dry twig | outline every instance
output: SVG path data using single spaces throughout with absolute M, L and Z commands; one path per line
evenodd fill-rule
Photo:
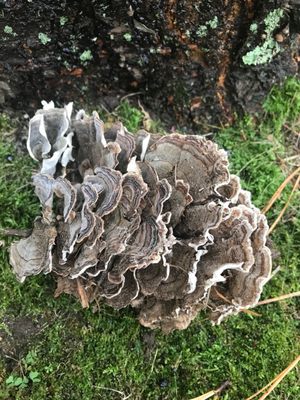
M 286 186 L 296 175 L 300 173 L 300 167 L 297 168 L 297 169 L 290 174 L 278 188 L 275 192 L 272 197 L 264 208 L 263 207 L 262 213 L 265 214 L 268 212 L 274 203 L 280 196 L 282 192 Z
M 273 223 L 269 230 L 269 233 L 270 235 L 275 228 L 282 217 L 284 213 L 289 205 L 292 199 L 293 195 L 299 184 L 300 180 L 300 175 L 299 175 L 293 187 L 292 192 L 291 192 L 289 197 L 285 205 L 274 222 Z
M 297 365 L 300 360 L 300 354 L 286 369 L 279 374 L 271 381 L 264 387 L 254 394 L 246 399 L 247 400 L 251 400 L 258 396 L 261 393 L 268 389 L 258 400 L 264 400 L 275 388 L 288 373 Z
M 291 298 L 300 296 L 300 291 L 296 292 L 295 292 L 287 294 L 272 298 L 264 300 L 258 302 L 256 306 L 258 306 L 275 302 Z
M 272 298 L 260 301 L 254 307 L 260 306 L 261 305 L 268 304 L 279 301 L 291 298 L 300 296 L 300 291 L 296 292 L 295 292 L 287 294 Z M 248 309 L 241 309 L 242 312 L 255 316 L 261 316 L 261 314 L 260 314 Z M 225 302 L 230 303 L 230 301 L 224 296 L 214 287 L 214 290 L 218 296 L 219 297 L 225 301 Z
M 84 288 L 80 281 L 80 278 L 77 278 L 77 290 L 80 298 L 81 304 L 83 308 L 88 308 L 89 306 L 89 304 L 88 297 Z
M 216 394 L 216 392 L 217 391 L 213 390 L 208 392 L 207 393 L 200 396 L 196 398 L 190 399 L 193 400 L 205 400 L 210 398 Z
M 230 386 L 230 382 L 229 381 L 225 381 L 218 389 L 214 390 L 212 390 L 202 395 L 192 399 L 190 400 L 206 400 L 210 398 L 215 395 L 217 395 L 219 394 Z

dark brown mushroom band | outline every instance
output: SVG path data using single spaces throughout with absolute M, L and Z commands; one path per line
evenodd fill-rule
M 226 152 L 201 136 L 173 134 L 166 136 L 153 135 L 143 130 L 131 135 L 120 122 L 106 130 L 97 113 L 87 116 L 82 109 L 72 118 L 72 103 L 61 109 L 55 108 L 53 102 L 45 103 L 30 121 L 27 145 L 30 156 L 40 162 L 40 172 L 33 176 L 33 183 L 42 208 L 42 215 L 35 220 L 31 235 L 13 244 L 10 251 L 10 262 L 18 279 L 22 282 L 30 275 L 53 273 L 57 281 L 56 297 L 64 292 L 78 297 L 83 306 L 105 303 L 117 309 L 132 305 L 137 311 L 140 324 L 152 328 L 159 327 L 166 332 L 187 327 L 201 309 L 206 309 L 211 320 L 216 324 L 228 315 L 253 306 L 258 302 L 263 286 L 269 280 L 271 269 L 270 250 L 265 246 L 268 227 L 266 219 L 251 202 L 250 193 L 241 189 L 238 177 L 230 174 Z

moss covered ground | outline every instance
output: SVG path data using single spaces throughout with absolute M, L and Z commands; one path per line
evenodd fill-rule
M 83 310 L 76 300 L 66 295 L 53 299 L 55 283 L 51 276 L 39 276 L 28 279 L 20 285 L 12 274 L 8 261 L 8 248 L 12 238 L 2 237 L 0 251 L 0 399 L 50 400 L 143 399 L 191 399 L 219 386 L 223 382 L 229 379 L 231 387 L 219 397 L 224 400 L 243 400 L 262 387 L 286 367 L 300 352 L 299 330 L 300 310 L 297 298 L 262 306 L 255 309 L 260 315 L 255 317 L 244 313 L 230 318 L 219 326 L 213 326 L 202 312 L 187 330 L 166 335 L 143 328 L 137 322 L 134 311 L 130 309 L 118 311 L 105 307 L 98 313 L 93 313 L 93 309 Z M 255 205 L 262 209 L 278 187 L 299 161 L 295 152 L 295 145 L 300 129 L 300 82 L 290 78 L 283 87 L 273 89 L 264 105 L 264 114 L 261 118 L 247 117 L 230 127 L 220 128 L 215 136 L 218 143 L 228 151 L 232 172 L 241 175 L 243 187 L 252 191 Z M 30 181 L 32 171 L 37 167 L 28 156 L 17 152 L 10 134 L 14 124 L 3 114 L 0 121 L 0 228 L 29 228 L 39 211 Z M 280 252 L 280 256 L 274 259 L 274 267 L 280 266 L 280 270 L 264 289 L 263 299 L 299 290 L 300 270 L 300 216 L 299 195 L 297 194 L 271 236 L 274 254 Z M 267 398 L 271 400 L 300 399 L 299 369 L 295 368 Z M 117 110 L 118 117 L 133 131 L 142 126 L 144 114 L 125 101 Z M 288 199 L 293 186 L 289 185 L 267 215 L 271 224 Z

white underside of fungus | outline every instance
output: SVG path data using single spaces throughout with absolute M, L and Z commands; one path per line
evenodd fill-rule
M 255 305 L 259 299 L 263 286 L 269 280 L 271 269 L 270 250 L 265 245 L 268 228 L 266 218 L 252 205 L 249 193 L 241 189 L 238 177 L 229 173 L 226 152 L 210 141 L 198 136 L 174 134 L 160 137 L 141 130 L 132 136 L 120 122 L 105 131 L 103 123 L 96 112 L 88 117 L 82 109 L 72 120 L 72 102 L 63 109 L 56 109 L 53 103 L 43 102 L 44 107 L 30 121 L 27 145 L 29 154 L 42 165 L 40 172 L 33 176 L 35 191 L 42 205 L 42 216 L 35 220 L 32 235 L 13 244 L 10 251 L 10 262 L 17 277 L 22 282 L 30 275 L 53 272 L 57 278 L 56 296 L 64 292 L 77 296 L 85 307 L 94 300 L 119 308 L 131 305 L 138 310 L 141 324 L 153 328 L 159 327 L 165 331 L 186 328 L 200 310 L 206 308 L 212 321 L 217 324 L 226 316 Z

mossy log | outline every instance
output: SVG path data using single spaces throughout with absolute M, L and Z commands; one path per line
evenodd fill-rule
M 102 1 L 85 0 L 77 1 L 8 0 L 0 2 L 0 108 L 30 112 L 39 107 L 42 99 L 65 103 L 75 99 L 77 103 L 100 105 L 112 110 L 122 96 L 134 93 L 148 109 L 153 111 L 171 125 L 178 124 L 191 127 L 208 126 L 232 121 L 236 111 L 257 111 L 264 97 L 274 83 L 298 72 L 298 59 L 299 37 L 290 23 L 294 12 L 276 0 L 207 0 L 203 1 L 183 0 L 165 0 L 160 2 L 147 0 L 115 1 L 108 0 Z

